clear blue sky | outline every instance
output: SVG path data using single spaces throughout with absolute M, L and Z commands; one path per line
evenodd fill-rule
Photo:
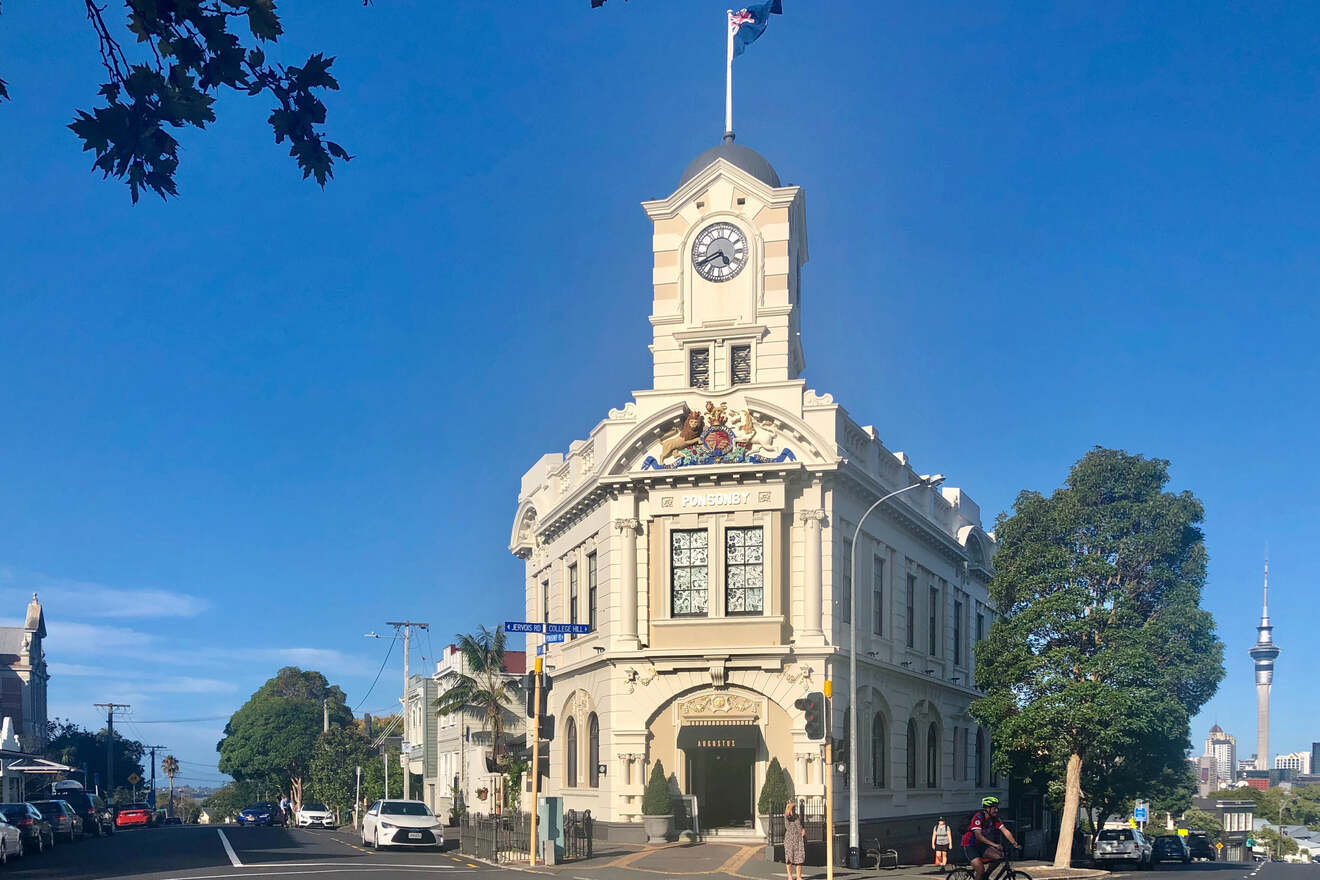
M 302 180 L 263 122 L 270 102 L 227 95 L 209 133 L 184 132 L 179 200 L 130 205 L 122 185 L 100 181 L 64 123 L 93 102 L 100 75 L 94 38 L 76 4 L 8 3 L 0 20 L 0 70 L 14 96 L 0 123 L 0 616 L 17 618 L 34 587 L 47 599 L 53 711 L 91 724 L 93 701 L 133 702 L 137 722 L 225 716 L 285 660 L 320 668 L 360 703 L 387 647 L 361 635 L 403 615 L 434 624 L 430 656 L 455 632 L 521 615 L 521 566 L 506 550 L 520 476 L 544 451 L 561 451 L 649 379 L 650 238 L 638 201 L 670 193 L 687 161 L 720 137 L 723 106 L 723 2 L 703 0 L 517 3 L 376 1 L 375 5 L 284 3 L 283 61 L 326 49 L 345 88 L 329 98 L 332 134 L 357 156 L 324 192 Z M 812 258 L 804 271 L 806 377 L 916 462 L 970 492 L 991 521 L 1024 488 L 1053 489 L 1083 452 L 1098 443 L 1171 459 L 1175 484 L 1204 500 L 1211 567 L 1206 599 L 1227 645 L 1228 680 L 1192 729 L 1197 744 L 1215 719 L 1254 751 L 1254 695 L 1246 650 L 1255 632 L 1263 548 L 1271 548 L 1278 644 L 1273 750 L 1297 750 L 1320 738 L 1310 692 L 1320 658 L 1313 584 L 1317 510 L 1316 293 L 1320 288 L 1320 16 L 1307 4 L 919 4 L 784 1 L 787 11 L 737 63 L 736 131 L 806 193 Z M 198 780 L 215 778 L 213 746 L 223 721 L 128 726 L 130 734 L 171 746 Z M 401 675 L 397 650 L 365 710 L 387 710 Z

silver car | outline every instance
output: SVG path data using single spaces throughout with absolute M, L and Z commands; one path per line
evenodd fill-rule
M 1129 863 L 1140 869 L 1152 868 L 1152 847 L 1150 842 L 1138 828 L 1108 828 L 1102 830 L 1097 838 L 1095 861 L 1098 867 L 1112 865 L 1116 863 Z

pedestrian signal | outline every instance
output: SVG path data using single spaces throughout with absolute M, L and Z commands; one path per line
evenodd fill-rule
M 795 707 L 804 712 L 805 720 L 805 729 L 808 739 L 815 740 L 822 740 L 825 735 L 824 712 L 825 700 L 822 692 L 811 692 L 805 697 L 795 701 Z

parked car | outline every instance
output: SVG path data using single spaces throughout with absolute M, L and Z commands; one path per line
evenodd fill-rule
M 64 800 L 44 800 L 31 803 L 53 827 L 55 836 L 71 842 L 82 837 L 84 832 L 82 819 L 72 807 Z
M 131 803 L 119 808 L 115 818 L 115 824 L 118 828 L 139 827 L 149 827 L 151 823 L 151 818 L 154 811 L 147 803 Z
M 174 825 L 184 825 L 182 818 L 170 816 L 165 818 L 162 822 L 163 825 L 171 826 Z
M 23 838 L 18 828 L 0 818 L 0 865 L 6 864 L 11 857 L 23 857 L 25 850 Z
M 384 800 L 375 802 L 363 817 L 362 842 L 375 848 L 383 846 L 405 846 L 438 847 L 444 844 L 443 824 L 424 802 L 412 800 Z
M 1208 834 L 1201 832 L 1191 832 L 1188 837 L 1188 845 L 1192 859 L 1205 859 L 1209 861 L 1214 861 L 1216 857 L 1216 852 L 1210 841 Z
M 85 791 L 81 784 L 72 780 L 65 780 L 52 785 L 52 798 L 62 800 L 70 805 L 82 820 L 84 833 L 99 836 L 113 833 L 115 826 L 113 813 L 99 795 Z
M 24 843 L 25 850 L 41 853 L 55 846 L 54 828 L 31 803 L 18 803 L 0 803 L 0 818 L 17 828 Z
M 332 829 L 336 827 L 334 815 L 325 804 L 313 801 L 303 802 L 296 814 L 296 825 L 301 828 L 319 827 Z
M 275 826 L 284 824 L 284 819 L 278 804 L 271 802 L 257 802 L 245 808 L 239 812 L 236 818 L 239 825 L 260 825 Z
M 1157 864 L 1164 862 L 1179 862 L 1183 864 L 1189 864 L 1192 860 L 1189 846 L 1182 836 L 1174 835 L 1163 835 L 1156 837 L 1152 845 L 1152 863 Z
M 1097 840 L 1095 859 L 1097 866 L 1108 866 L 1118 863 L 1130 863 L 1139 869 L 1152 867 L 1152 846 L 1139 829 L 1133 828 L 1110 828 L 1101 830 Z

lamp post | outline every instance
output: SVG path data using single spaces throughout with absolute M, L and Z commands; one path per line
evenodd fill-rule
M 945 480 L 942 474 L 920 475 L 917 482 L 881 497 L 869 507 L 859 520 L 855 530 L 851 546 L 850 607 L 849 702 L 848 751 L 849 804 L 849 866 L 853 867 L 854 853 L 860 853 L 858 803 L 858 781 L 857 760 L 858 756 L 857 731 L 858 712 L 852 704 L 856 698 L 857 688 L 857 652 L 856 647 L 857 625 L 857 551 L 860 532 L 868 516 L 887 500 L 917 488 L 933 488 Z

